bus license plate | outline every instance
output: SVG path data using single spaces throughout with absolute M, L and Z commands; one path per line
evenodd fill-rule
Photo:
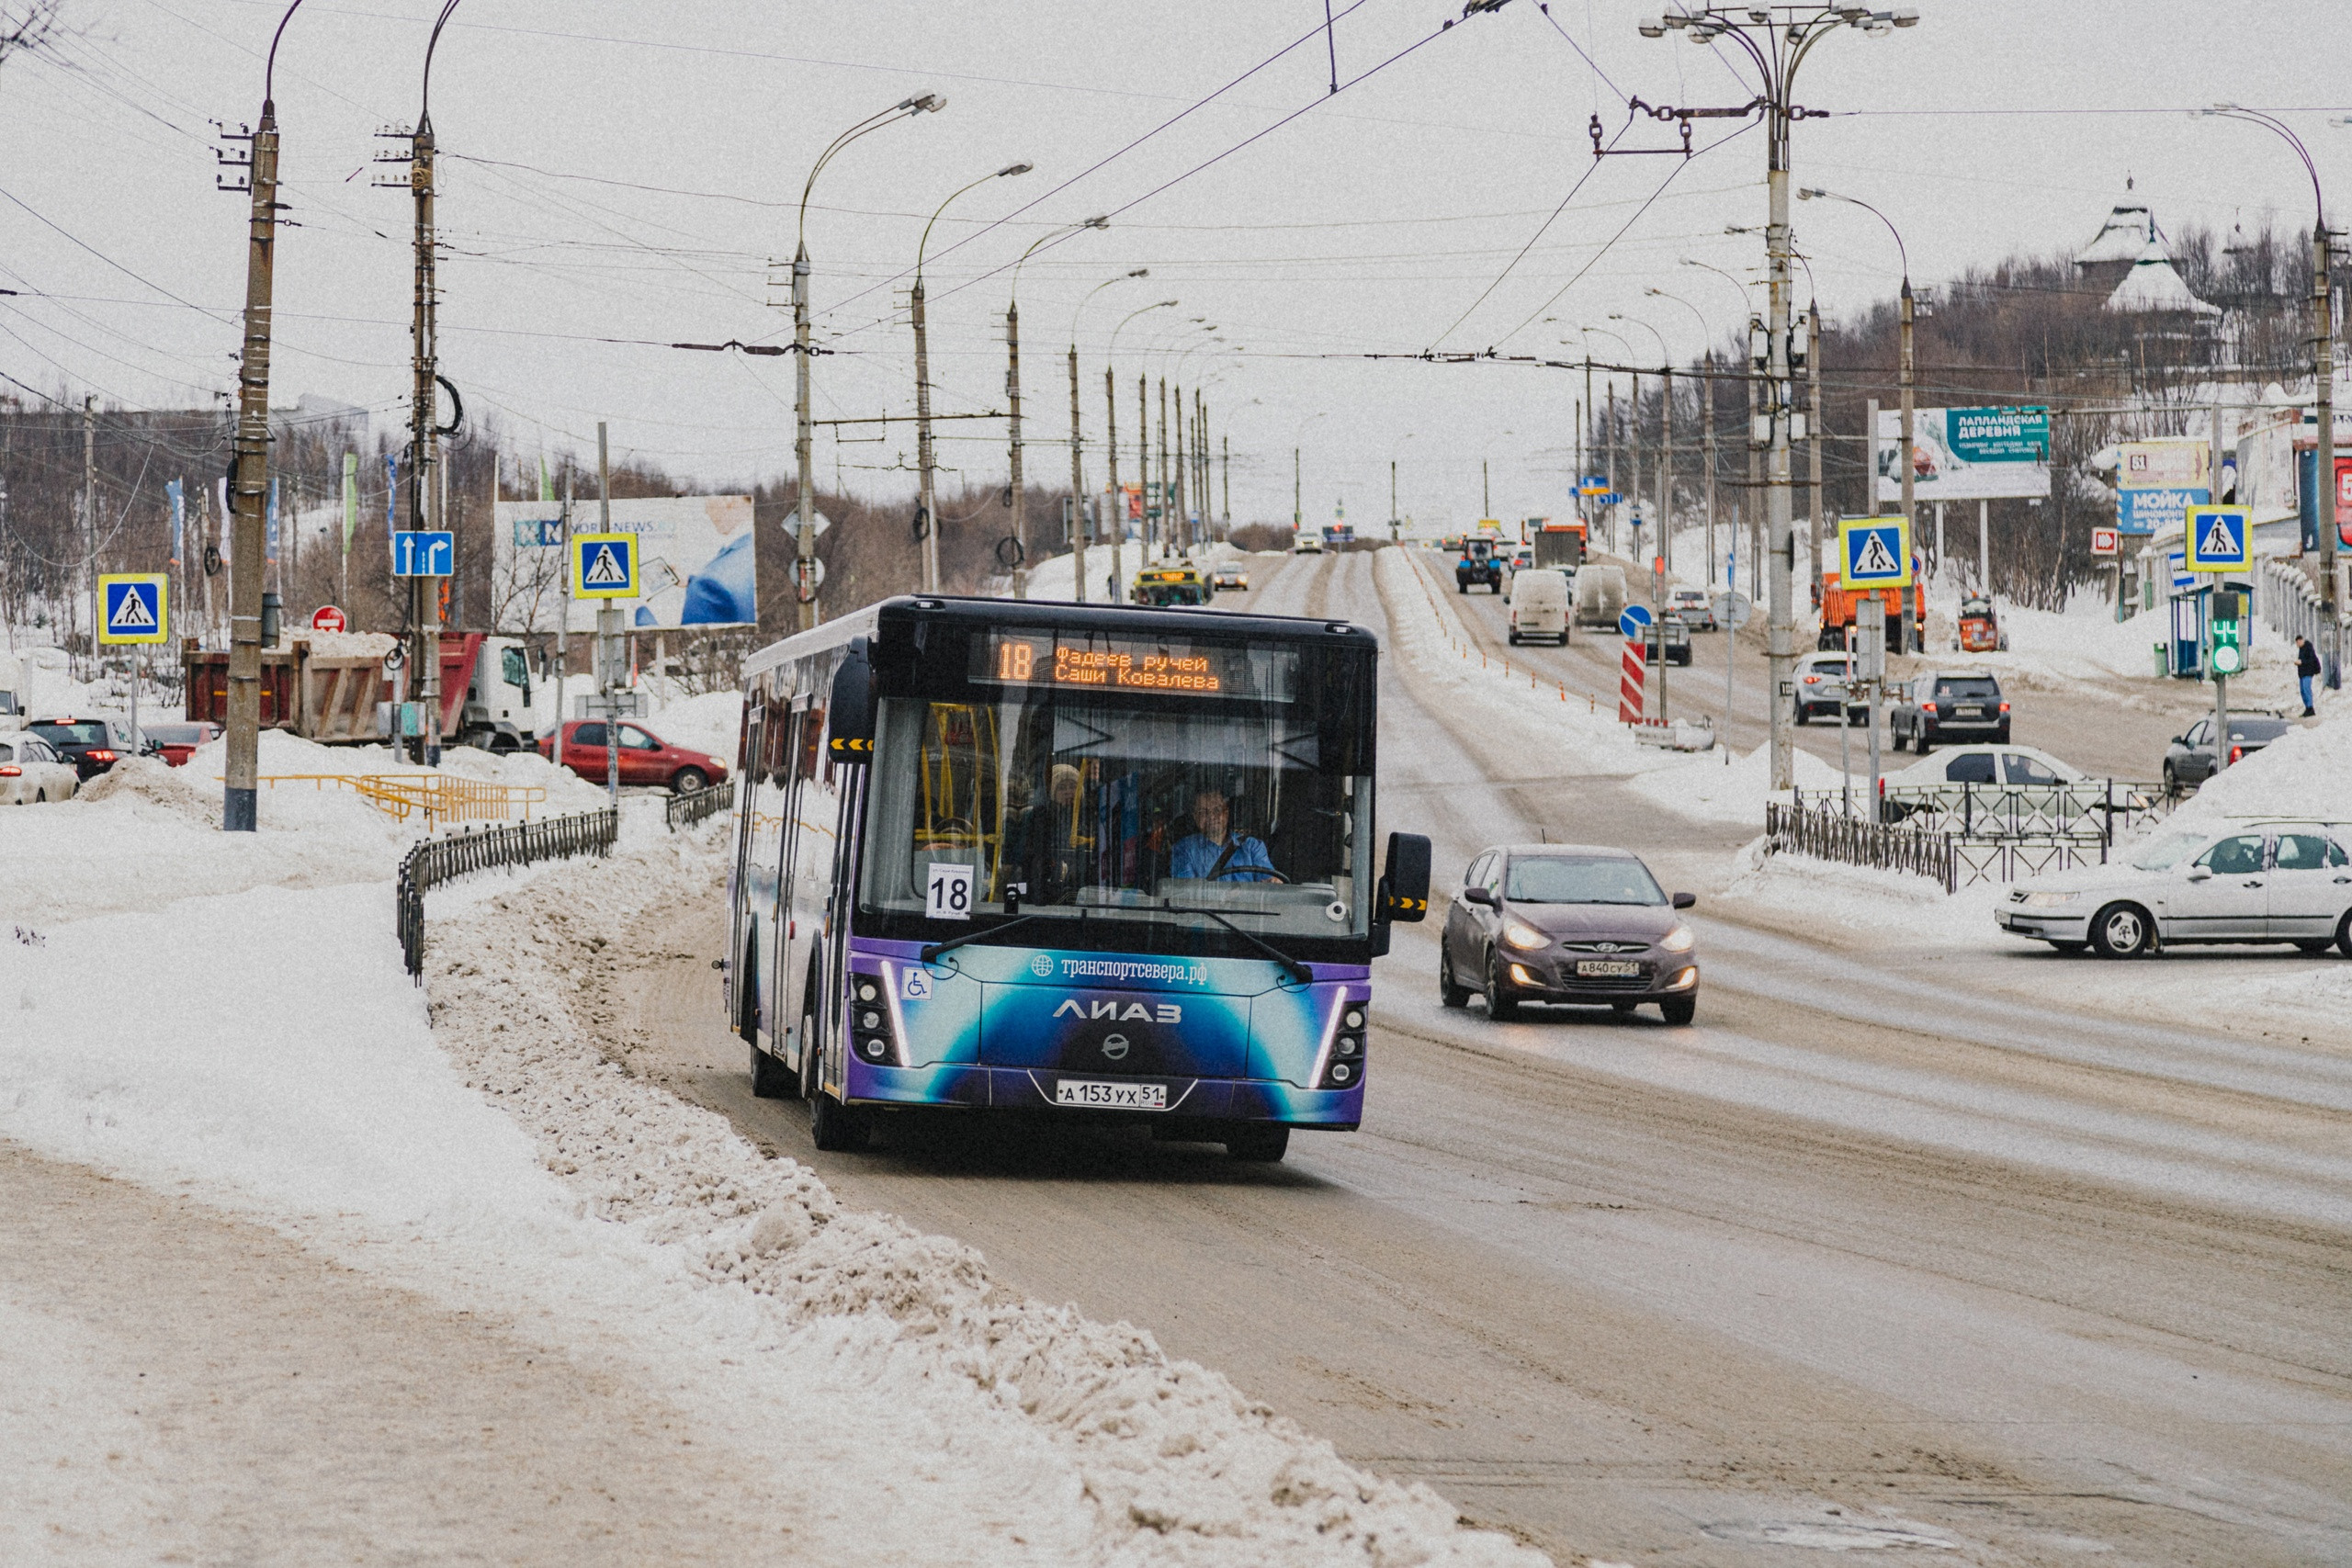
M 1635 962 L 1601 960 L 1579 960 L 1577 964 L 1577 974 L 1581 977 L 1634 977 L 1640 974 L 1640 965 Z
M 1061 1079 L 1057 1085 L 1056 1104 L 1065 1106 L 1163 1111 L 1167 1108 L 1167 1086 L 1157 1083 L 1120 1083 L 1078 1079 Z

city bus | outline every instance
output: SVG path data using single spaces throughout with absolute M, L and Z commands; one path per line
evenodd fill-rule
M 924 596 L 894 598 L 774 645 L 746 660 L 724 1003 L 748 1044 L 756 1095 L 806 1100 L 820 1148 L 859 1148 L 879 1118 L 924 1109 L 1152 1122 L 1159 1136 L 1222 1143 L 1235 1158 L 1280 1160 L 1293 1128 L 1351 1130 L 1362 1121 L 1372 958 L 1387 951 L 1391 924 L 1425 917 L 1429 840 L 1393 833 L 1374 864 L 1375 637 L 1345 622 L 1193 611 Z

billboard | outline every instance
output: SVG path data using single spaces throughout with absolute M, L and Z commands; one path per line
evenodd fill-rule
M 2117 451 L 2118 528 L 2125 534 L 2144 535 L 2185 525 L 2188 508 L 2211 502 L 2211 446 L 2206 440 L 2195 438 L 2165 438 L 2118 444 Z
M 2046 407 L 1922 409 L 1914 411 L 1913 483 L 1915 501 L 1927 502 L 2047 497 L 2051 493 L 2050 419 Z M 1878 501 L 1899 502 L 1901 499 L 1901 472 L 1895 462 L 1901 441 L 1901 411 L 1882 409 L 1874 449 Z
M 595 502 L 574 502 L 573 534 L 624 533 L 636 537 L 639 596 L 620 602 L 629 626 L 651 629 L 752 625 L 758 619 L 752 500 L 746 495 L 613 500 L 608 528 Z M 597 604 L 573 599 L 566 578 L 560 504 L 551 501 L 497 502 L 493 572 L 493 625 L 505 632 L 552 632 L 569 605 L 569 631 L 594 632 Z

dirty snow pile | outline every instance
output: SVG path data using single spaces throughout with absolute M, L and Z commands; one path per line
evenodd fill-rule
M 2213 778 L 2175 813 L 2167 825 L 2199 829 L 2224 826 L 2227 818 L 2264 816 L 2296 816 L 2352 824 L 2352 696 L 2333 694 L 2319 723 L 2298 727 Z
M 508 1115 L 594 1213 L 674 1261 L 738 1334 L 833 1363 L 826 1382 L 889 1401 L 913 1401 L 944 1429 L 993 1432 L 1050 1474 L 1038 1488 L 1065 1499 L 1064 1536 L 1076 1559 L 1093 1562 L 1265 1563 L 1534 1563 L 1542 1560 L 1499 1538 L 1460 1529 L 1453 1509 L 1428 1489 L 1378 1480 L 1345 1465 L 1329 1446 L 1246 1399 L 1222 1375 L 1165 1357 L 1148 1334 L 1023 1298 L 994 1282 L 978 1253 L 888 1217 L 844 1208 L 810 1171 L 789 1159 L 766 1159 L 718 1116 L 624 1073 L 598 1047 L 595 1018 L 578 1013 L 583 974 L 612 960 L 629 918 L 649 906 L 707 897 L 723 875 L 722 839 L 709 832 L 601 863 L 565 867 L 435 926 L 426 970 L 436 1034 L 467 1080 Z
M 1734 855 L 1731 881 L 1721 897 L 1757 912 L 1789 916 L 1815 935 L 1825 921 L 1861 936 L 1906 938 L 1939 945 L 2014 948 L 2016 942 L 1994 924 L 1992 910 L 2007 888 L 1984 884 L 1947 896 L 1940 882 L 1913 874 L 1851 865 L 1792 854 L 1764 854 L 1760 837 Z
M 1622 775 L 1676 766 L 1689 755 L 1644 746 L 1633 739 L 1611 710 L 1596 710 L 1586 698 L 1570 693 L 1565 699 L 1555 682 L 1533 683 L 1529 672 L 1481 656 L 1416 560 L 1429 552 L 1394 547 L 1374 552 L 1373 571 L 1390 629 L 1385 649 L 1410 665 L 1418 685 L 1429 689 L 1424 703 L 1438 705 L 1526 749 L 1525 768 L 1577 776 Z

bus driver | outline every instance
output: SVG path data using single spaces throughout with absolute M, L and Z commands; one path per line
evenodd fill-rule
M 1171 851 L 1170 876 L 1177 879 L 1224 880 L 1269 878 L 1283 880 L 1272 865 L 1261 840 L 1242 833 L 1228 837 L 1229 815 L 1227 795 L 1214 787 L 1203 787 L 1193 796 L 1192 813 L 1196 830 L 1177 842 Z

